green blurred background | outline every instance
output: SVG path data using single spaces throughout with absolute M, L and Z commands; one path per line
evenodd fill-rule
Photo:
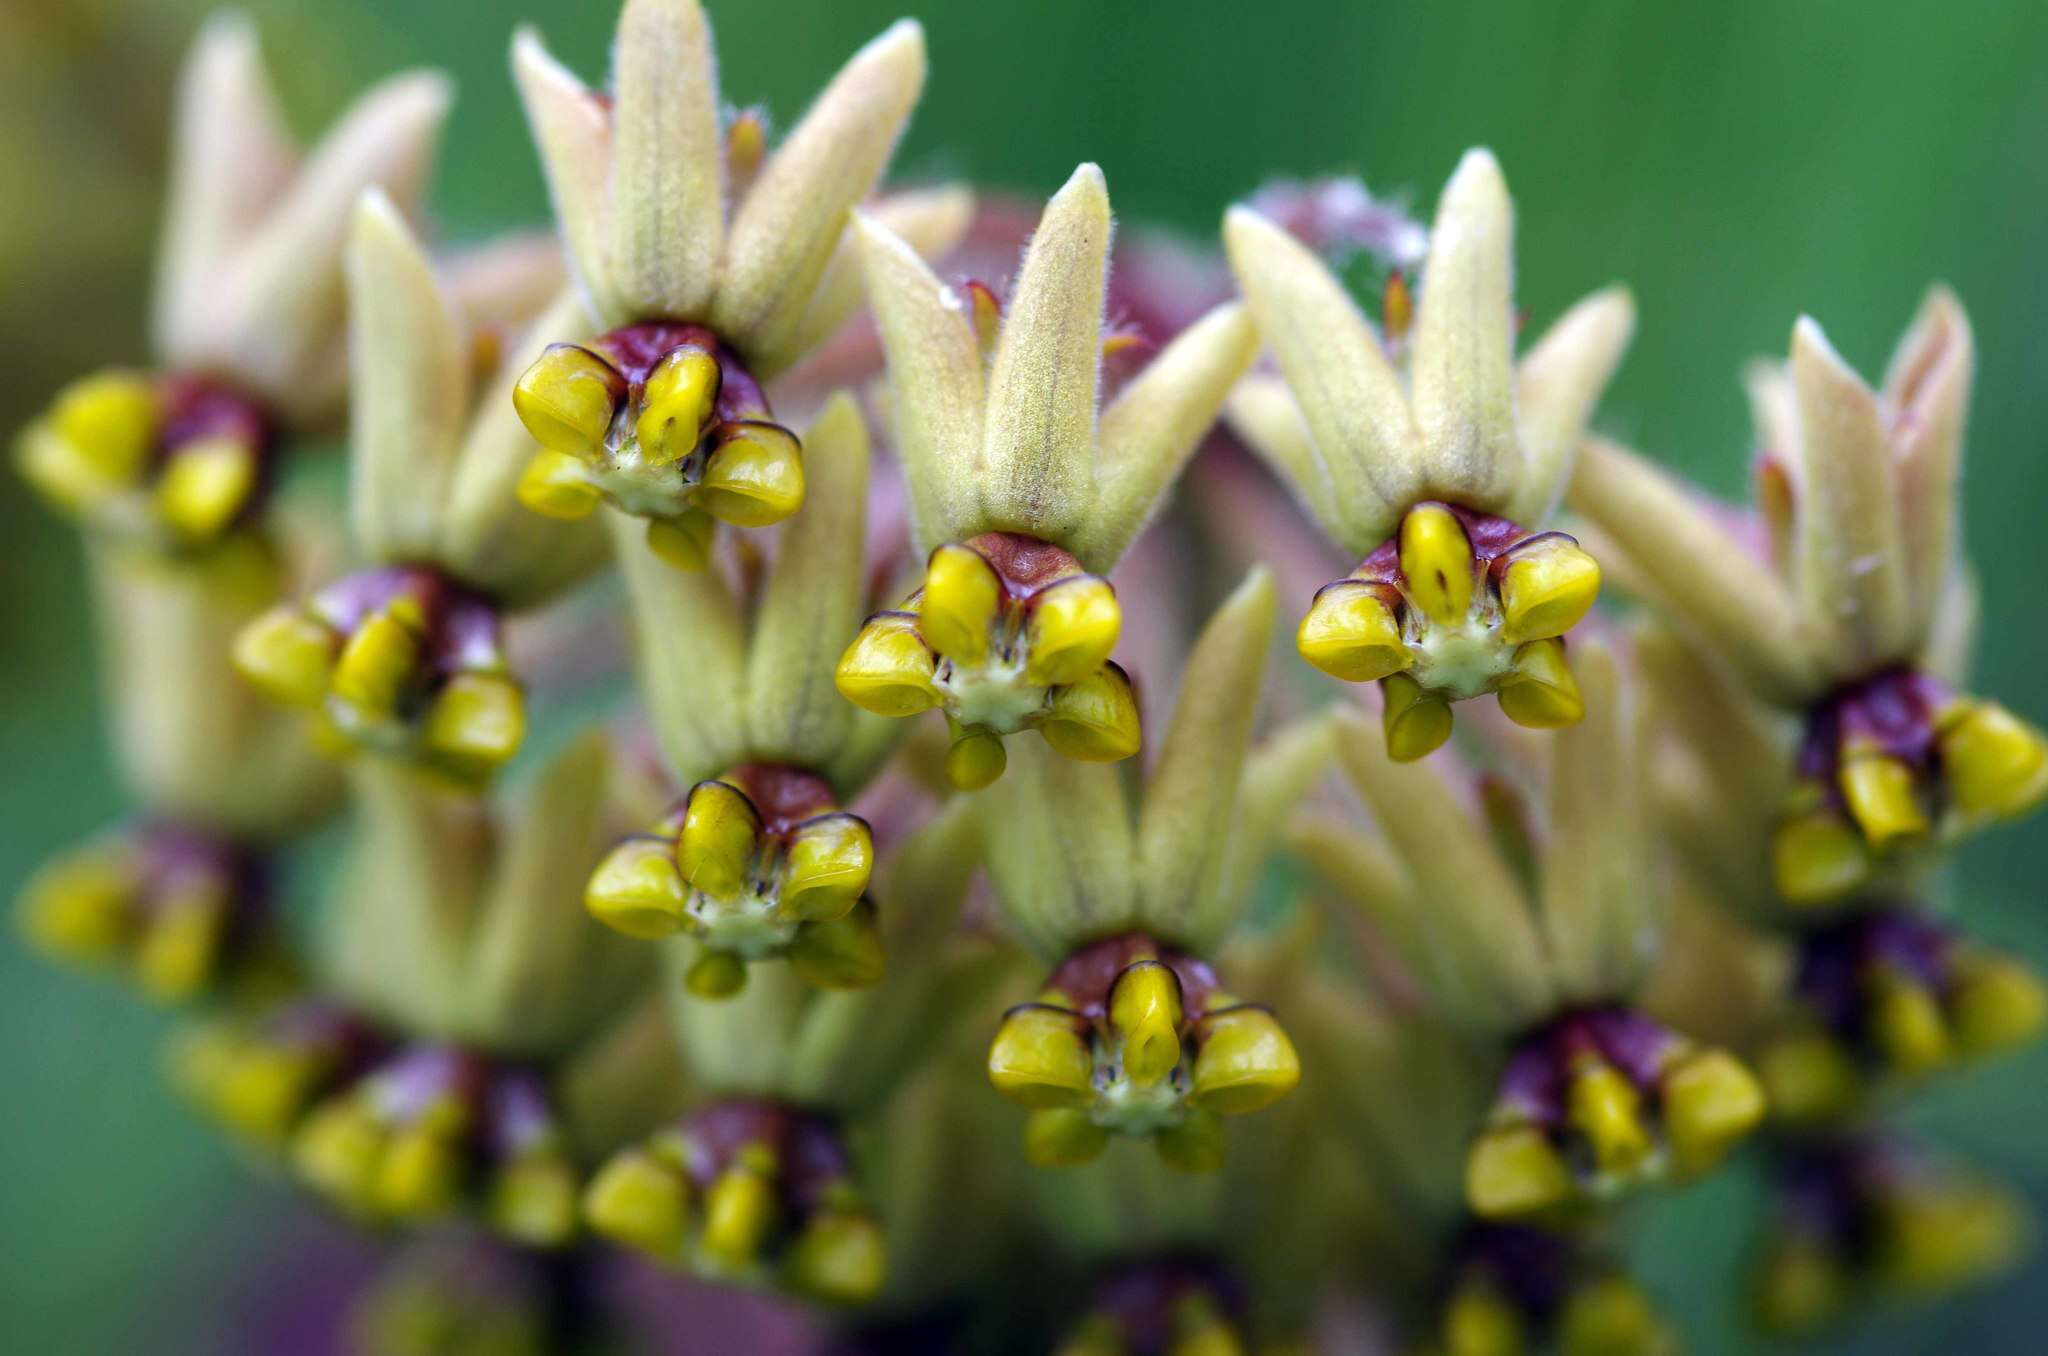
M 1519 299 L 1539 325 L 1589 288 L 1619 278 L 1635 286 L 1643 322 L 1601 422 L 1725 493 L 1740 490 L 1749 446 L 1737 365 L 1783 347 L 1797 312 L 1814 313 L 1849 359 L 1874 376 L 1930 278 L 1948 279 L 1970 307 L 1981 351 L 1964 512 L 1987 604 L 1979 684 L 2037 721 L 2048 720 L 2048 630 L 2036 589 L 2048 462 L 2048 4 L 1987 3 L 1506 4 L 1048 0 L 922 0 L 933 74 L 897 168 L 1044 193 L 1083 158 L 1104 164 L 1121 217 L 1212 233 L 1222 207 L 1270 175 L 1357 169 L 1376 191 L 1407 188 L 1425 208 L 1465 145 L 1494 146 L 1519 199 Z M 0 1349 L 43 1352 L 218 1351 L 238 1309 L 223 1300 L 292 1226 L 287 1194 L 255 1179 L 175 1104 L 154 1073 L 162 1022 L 114 991 L 39 966 L 7 935 L 0 944 Z M 6 0 L 0 26 L 0 424 L 13 429 L 68 375 L 145 354 L 142 321 L 173 65 L 205 6 L 190 0 Z M 609 0 L 259 0 L 252 8 L 298 126 L 319 128 L 363 82 L 407 64 L 453 72 L 461 90 L 431 206 L 450 239 L 545 219 L 545 197 L 504 67 L 510 29 L 529 19 L 585 74 L 600 71 L 615 11 Z M 122 811 L 99 730 L 79 559 L 71 537 L 1 477 L 0 884 Z M 907 0 L 712 0 L 727 98 L 766 102 L 785 125 L 845 54 L 907 7 Z M 1740 1173 L 1650 1211 L 1642 1267 L 1703 1353 L 1745 1349 L 1731 1290 L 1754 1184 Z M 2039 1050 L 1929 1096 L 1911 1118 L 2048 1204 L 2048 1055 Z M 1980 1352 L 2040 1351 L 2048 1321 L 2048 1263 L 1942 1308 L 1872 1321 L 1831 1349 L 1905 1352 L 1963 1342 Z M 1980 932 L 2048 966 L 2040 822 L 1976 844 L 1963 858 L 1958 894 Z

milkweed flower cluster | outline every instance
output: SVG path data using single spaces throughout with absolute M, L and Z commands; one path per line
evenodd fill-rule
M 903 1349 L 902 1332 L 1087 1356 L 1315 1349 L 1332 1303 L 1362 1303 L 1417 1352 L 1669 1353 L 1678 1338 L 1627 1268 L 1625 1202 L 1759 1145 L 1776 1183 L 1751 1299 L 1766 1324 L 1807 1330 L 1883 1296 L 1937 1293 L 2005 1265 L 2026 1233 L 2009 1196 L 1885 1124 L 1881 1112 L 1943 1070 L 2022 1046 L 2048 1021 L 2048 988 L 1944 907 L 1940 870 L 1963 837 L 2048 799 L 2048 739 L 1963 680 L 1976 603 L 1955 519 L 1973 340 L 1960 301 L 1937 287 L 1874 391 L 1801 319 L 1788 362 L 1751 371 L 1759 450 L 1754 511 L 1720 509 L 1588 427 L 1637 321 L 1625 289 L 1595 292 L 1516 357 L 1512 199 L 1491 153 L 1468 152 L 1424 225 L 1354 181 L 1269 184 L 1201 244 L 1114 233 L 1106 173 L 1083 163 L 1038 212 L 951 185 L 881 187 L 927 75 L 924 30 L 906 19 L 858 50 L 784 136 L 721 99 L 708 20 L 695 0 L 626 0 L 605 89 L 590 88 L 522 29 L 510 54 L 560 234 L 437 252 L 414 211 L 448 93 L 432 75 L 373 90 L 303 162 L 282 131 L 248 25 L 223 17 L 202 32 L 182 84 L 152 367 L 83 377 L 19 434 L 20 472 L 80 528 L 106 638 L 110 719 L 136 816 L 55 858 L 23 891 L 23 929 L 53 958 L 118 971 L 184 1013 L 170 1068 L 197 1108 L 349 1220 L 416 1237 L 362 1318 L 379 1343 L 593 1341 L 626 1325 L 590 1280 L 621 1257 L 806 1303 L 849 1349 Z M 346 428 L 346 514 L 292 467 Z M 339 863 L 302 871 L 296 842 L 347 806 Z M 1374 322 L 1335 269 L 1361 251 L 1386 268 Z M 1282 608 L 1299 619 L 1283 675 L 1271 655 Z M 1206 593 L 1211 554 L 1243 577 Z

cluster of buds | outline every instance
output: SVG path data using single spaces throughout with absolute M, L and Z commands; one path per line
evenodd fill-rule
M 301 1182 L 351 1216 L 376 1221 L 420 1223 L 449 1216 L 463 1206 L 475 1206 L 496 1232 L 534 1248 L 560 1246 L 575 1236 L 580 1179 L 544 1079 L 533 1072 L 452 1045 L 422 1044 L 398 1050 L 311 1107 L 291 1135 L 291 1163 Z
M 172 1066 L 176 1081 L 189 1099 L 243 1141 L 269 1152 L 283 1151 L 308 1111 L 318 1100 L 368 1071 L 388 1050 L 388 1040 L 376 1027 L 339 1003 L 303 998 L 248 1020 L 219 1018 L 189 1030 L 173 1049 Z
M 1912 856 L 1915 849 L 1948 843 L 1978 826 L 2027 814 L 2048 797 L 2048 737 L 1998 703 L 1959 695 L 1938 679 L 1916 670 L 1902 668 L 1841 688 L 1809 710 L 1794 799 L 1773 843 L 1773 873 L 1779 893 L 1795 906 L 1831 903 L 1872 882 L 1889 862 Z
M 647 544 L 659 557 L 684 570 L 703 569 L 708 561 L 714 519 L 743 528 L 765 527 L 788 519 L 803 503 L 805 482 L 799 439 L 775 420 L 760 386 L 728 347 L 704 326 L 652 322 L 614 329 L 585 345 L 554 343 L 520 376 L 513 397 L 518 417 L 540 447 L 518 484 L 519 499 L 534 511 L 566 519 L 584 518 L 605 501 L 648 521 Z
M 115 370 L 79 379 L 61 392 L 47 413 L 23 431 L 16 455 L 20 472 L 51 504 L 108 537 L 168 553 L 194 553 L 216 544 L 258 513 L 270 479 L 277 429 L 262 404 L 220 382 L 195 376 L 161 376 Z
M 1894 1080 L 1916 1081 L 1957 1063 L 2007 1052 L 2034 1039 L 2048 1020 L 2048 987 L 2020 960 L 1984 947 L 1912 910 L 1886 909 L 1861 912 L 1800 938 L 1792 995 L 1794 1014 L 1784 1029 L 1769 1036 L 1755 1058 L 1775 1117 L 1798 1124 L 1833 1119 L 1864 1105 L 1866 1088 Z
M 1766 1106 L 1762 1086 L 1742 1062 L 1724 1049 L 1698 1046 L 1637 1011 L 1616 1007 L 1567 1013 L 1522 1042 L 1510 1056 L 1492 1107 L 1466 1161 L 1467 1202 L 1482 1219 L 1512 1219 L 1565 1215 L 1675 1174 L 1690 1178 L 1711 1168 L 1762 1122 Z
M 1151 1138 L 1164 1162 L 1192 1173 L 1212 1171 L 1223 1162 L 1222 1117 L 1266 1108 L 1293 1089 L 1300 1077 L 1299 1055 L 1269 1009 L 1241 1001 L 1223 989 L 1209 964 L 1138 933 L 1104 940 L 1078 950 L 1052 972 L 1036 999 L 1007 1012 L 988 1053 L 989 1080 L 1004 1094 L 1034 1110 L 1026 1129 L 1026 1155 L 1041 1166 L 1067 1166 L 1089 1161 L 1102 1153 L 1112 1133 Z
M 1637 1283 L 1573 1237 L 1544 1230 L 1505 1225 L 1477 1225 L 1467 1228 L 1454 1243 L 1437 1311 L 1435 1340 L 1417 1349 L 1433 1356 L 1521 1356 L 1548 1350 L 1560 1356 L 1669 1356 L 1677 1350 L 1676 1340 Z
M 352 575 L 324 589 L 305 604 L 280 604 L 249 624 L 235 642 L 234 664 L 245 677 L 282 703 L 317 712 L 320 730 L 338 744 L 409 760 L 461 786 L 479 786 L 518 751 L 526 730 L 524 690 L 508 670 L 499 614 L 494 604 L 435 571 L 407 566 L 389 566 Z
M 883 958 L 874 905 L 864 897 L 874 865 L 873 836 L 865 820 L 839 809 L 822 777 L 781 766 L 742 766 L 717 779 L 702 781 L 652 829 L 619 842 L 594 871 L 585 890 L 586 907 L 595 918 L 625 935 L 650 939 L 686 933 L 699 943 L 698 954 L 684 975 L 688 992 L 705 999 L 729 998 L 744 986 L 749 963 L 782 956 L 801 979 L 822 989 L 862 988 L 881 981 Z
M 88 968 L 124 969 L 145 994 L 162 1003 L 180 1003 L 226 989 L 246 998 L 287 980 L 292 966 L 272 908 L 269 874 L 260 853 L 182 823 L 150 822 L 106 836 L 45 866 L 27 885 L 22 897 L 23 927 L 30 940 L 50 956 Z
M 1557 532 L 1529 533 L 1506 519 L 1428 501 L 1406 511 L 1397 536 L 1366 557 L 1349 577 L 1320 588 L 1297 631 L 1297 645 L 1305 660 L 1342 681 L 1381 683 L 1387 748 L 1397 762 L 1419 759 L 1442 745 L 1452 729 L 1451 702 L 1495 692 L 1501 712 L 1522 726 L 1547 730 L 1575 724 L 1584 716 L 1584 704 L 1565 655 L 1563 635 L 1587 615 L 1599 591 L 1600 567 L 1570 536 Z
M 1781 1333 L 1802 1334 L 1822 1327 L 1858 1303 L 1877 1298 L 1924 1298 L 1945 1294 L 2003 1271 L 2019 1257 L 2028 1232 L 2023 1204 L 1999 1186 L 1894 1136 L 1863 1135 L 1798 1144 L 1786 1150 L 1779 1163 L 1775 1214 L 1753 1267 L 1751 1303 L 1758 1322 Z
M 1055 1350 L 1055 1356 L 1243 1356 L 1249 1349 L 1243 1335 L 1244 1298 L 1241 1285 L 1228 1269 L 1202 1255 L 1164 1257 L 1123 1264 L 1102 1278 L 1091 1291 L 1086 1312 Z
M 858 1303 L 875 1297 L 887 1278 L 887 1257 L 880 1225 L 855 1184 L 852 1162 L 834 1119 L 775 1101 L 733 1098 L 701 1108 L 676 1126 L 613 1156 L 593 1177 L 582 1199 L 583 1217 L 595 1234 L 666 1263 L 722 1280 L 778 1285 L 808 1297 L 835 1303 Z
M 845 698 L 876 714 L 900 718 L 935 708 L 944 710 L 951 739 L 944 766 L 950 783 L 961 790 L 980 790 L 1001 776 L 1008 762 L 1002 737 L 1032 727 L 1062 756 L 1089 762 L 1113 762 L 1133 756 L 1140 746 L 1139 714 L 1131 681 L 1109 657 L 1121 632 L 1122 612 L 1109 581 L 1086 571 L 1069 551 L 1041 540 L 1016 533 L 994 532 L 936 548 L 927 562 L 923 584 L 900 609 L 873 614 L 839 661 L 835 682 Z

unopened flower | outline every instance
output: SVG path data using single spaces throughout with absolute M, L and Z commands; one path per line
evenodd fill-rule
M 747 766 L 699 784 L 649 832 L 631 836 L 612 849 L 593 874 L 583 896 L 593 917 L 630 936 L 649 938 L 684 933 L 696 939 L 700 948 L 686 975 L 686 986 L 699 998 L 727 998 L 745 984 L 748 964 L 770 958 L 786 958 L 800 978 L 824 988 L 859 988 L 881 980 L 883 959 L 874 906 L 864 896 L 874 865 L 873 837 L 865 820 L 839 809 L 827 784 L 817 776 L 781 767 Z
M 263 856 L 248 845 L 212 836 L 203 829 L 169 822 L 151 822 L 105 834 L 43 867 L 22 890 L 21 927 L 34 945 L 56 959 L 87 968 L 124 970 L 140 990 L 159 1003 L 180 1003 L 223 992 L 246 998 L 286 984 L 293 967 L 274 915 L 268 866 Z
M 1634 709 L 1610 650 L 1597 642 L 1582 652 L 1581 675 L 1595 698 L 1586 721 L 1549 742 L 1541 799 L 1523 797 L 1498 778 L 1470 783 L 1448 772 L 1400 764 L 1355 715 L 1339 720 L 1338 749 L 1353 782 L 1385 833 L 1385 847 L 1340 825 L 1303 821 L 1294 843 L 1331 882 L 1346 891 L 1419 984 L 1433 1010 L 1476 1042 L 1492 1041 L 1508 1061 L 1492 1106 L 1470 1147 L 1464 1170 L 1471 1209 L 1489 1220 L 1568 1212 L 1664 1177 L 1704 1172 L 1762 1121 L 1766 1105 L 1756 1078 L 1729 1052 L 1699 1046 L 1635 1010 L 1656 940 L 1658 885 L 1646 846 Z
M 2009 1270 L 2023 1252 L 2031 1229 L 2023 1201 L 2001 1185 L 1906 1140 L 1874 1133 L 1799 1143 L 1782 1151 L 1778 1165 L 1773 1216 L 1750 1281 L 1752 1309 L 1760 1325 L 1784 1335 L 1810 1335 L 1874 1299 L 1931 1301 Z
M 681 1123 L 613 1156 L 595 1176 L 582 1197 L 582 1215 L 594 1233 L 658 1260 L 722 1280 L 752 1284 L 773 1284 L 814 1299 L 850 1305 L 874 1298 L 887 1278 L 888 1260 L 881 1227 L 855 1181 L 851 1157 L 835 1119 L 769 1099 L 735 1098 L 712 1103 L 688 1115 Z
M 1986 948 L 1910 908 L 1860 912 L 1799 937 L 1790 1012 L 1755 1054 L 1775 1117 L 1799 1124 L 1838 1118 L 1867 1105 L 1870 1089 L 1914 1082 L 1957 1063 L 2005 1053 L 2037 1039 L 2048 1018 L 2048 988 L 2020 959 Z
M 1165 1257 L 1121 1264 L 1098 1281 L 1089 1295 L 1086 1315 L 1077 1322 L 1055 1350 L 1055 1356 L 1244 1356 L 1250 1349 L 1243 1334 L 1245 1305 L 1241 1286 L 1225 1267 L 1197 1255 Z
M 74 382 L 20 438 L 17 465 L 41 494 L 102 537 L 172 557 L 195 556 L 259 521 L 281 435 L 318 429 L 335 418 L 346 383 L 341 257 L 348 216 L 363 188 L 382 184 L 399 203 L 415 202 L 450 98 L 445 80 L 423 72 L 396 77 L 364 96 L 302 163 L 287 133 L 246 19 L 221 15 L 207 25 L 185 66 L 175 122 L 171 194 L 155 299 L 154 370 L 111 370 Z
M 586 342 L 553 344 L 526 368 L 511 396 L 520 419 L 541 447 L 518 487 L 529 508 L 558 517 L 583 517 L 604 500 L 648 522 L 647 545 L 681 569 L 703 568 L 715 519 L 750 529 L 783 521 L 798 509 L 807 494 L 804 457 L 795 432 L 776 422 L 761 386 L 832 334 L 858 303 L 843 277 L 827 284 L 848 212 L 877 182 L 923 85 L 923 30 L 906 19 L 857 52 L 779 147 L 763 159 L 761 122 L 744 115 L 722 130 L 709 24 L 696 0 L 628 0 L 620 17 L 610 96 L 594 93 L 551 57 L 531 29 L 514 39 L 513 66 L 551 188 L 558 220 L 591 317 L 609 329 Z
M 1637 1283 L 1593 1248 L 1571 1235 L 1518 1226 L 1479 1225 L 1468 1228 L 1458 1239 L 1443 1282 L 1435 1333 L 1422 1350 L 1449 1356 L 1512 1356 L 1531 1351 L 1554 1351 L 1560 1356 L 1675 1356 L 1678 1340 Z
M 351 515 L 354 537 L 373 565 L 302 602 L 281 604 L 248 625 L 235 642 L 236 667 L 274 699 L 318 712 L 324 729 L 344 744 L 419 764 L 459 784 L 476 786 L 516 753 L 525 735 L 524 688 L 508 670 L 501 634 L 501 611 L 536 604 L 576 582 L 602 559 L 605 539 L 593 526 L 538 519 L 520 509 L 512 492 L 530 444 L 502 403 L 511 375 L 476 366 L 466 317 L 387 198 L 372 191 L 355 214 L 348 252 L 355 379 L 352 409 Z M 528 348 L 574 316 L 574 301 L 564 301 L 533 325 Z
M 1638 591 L 1717 661 L 1732 667 L 1755 698 L 1800 715 L 1807 732 L 1773 849 L 1777 888 L 1791 903 L 1828 904 L 1885 879 L 1893 866 L 1993 822 L 2025 815 L 2048 797 L 2048 737 L 1998 704 L 1954 691 L 1974 608 L 1955 540 L 1956 486 L 1975 351 L 1968 320 L 1953 294 L 1937 286 L 1898 346 L 1881 389 L 1872 390 L 1843 362 L 1811 318 L 1795 324 L 1788 364 L 1756 364 L 1749 377 L 1760 445 L 1754 520 L 1737 529 L 1624 448 L 1590 440 L 1572 487 L 1573 506 L 1595 524 Z
M 348 1214 L 369 1219 L 416 1223 L 441 1218 L 466 1205 L 480 1209 L 496 1229 L 531 1246 L 557 1246 L 575 1235 L 579 1180 L 562 1125 L 540 1077 L 454 1046 L 424 1045 L 401 1050 L 310 1109 L 294 1134 L 289 1156 L 299 1180 Z
M 1387 747 L 1400 762 L 1421 758 L 1449 737 L 1452 703 L 1493 692 L 1509 718 L 1536 729 L 1571 725 L 1584 709 L 1561 639 L 1589 611 L 1601 584 L 1598 564 L 1567 535 L 1536 529 L 1564 488 L 1580 433 L 1630 337 L 1634 307 L 1625 291 L 1607 290 L 1579 303 L 1515 365 L 1511 281 L 1512 216 L 1506 186 L 1490 152 L 1468 151 L 1440 200 L 1416 305 L 1401 274 L 1392 275 L 1381 334 L 1310 249 L 1248 207 L 1231 209 L 1224 240 L 1246 300 L 1286 382 L 1254 377 L 1231 400 L 1232 424 L 1293 486 L 1330 538 L 1364 558 L 1352 574 L 1321 589 L 1296 634 L 1303 658 L 1341 680 L 1383 684 Z
M 1116 762 L 1140 748 L 1138 714 L 1129 679 L 1110 659 L 1122 624 L 1122 606 L 1104 576 L 1136 535 L 1252 357 L 1251 325 L 1235 303 L 1217 308 L 1177 337 L 1097 416 L 1104 345 L 1104 287 L 1112 220 L 1101 170 L 1083 164 L 1047 206 L 1006 305 L 985 287 L 949 288 L 898 238 L 875 219 L 858 217 L 854 229 L 888 359 L 898 444 L 911 497 L 914 542 L 928 556 L 922 584 L 899 608 L 870 616 L 838 664 L 839 691 L 865 709 L 893 718 L 942 709 L 951 734 L 947 776 L 963 790 L 987 786 L 1005 769 L 1005 736 L 1033 727 L 1065 758 Z
M 1296 1051 L 1270 1010 L 1236 997 L 1205 960 L 1238 916 L 1251 882 L 1247 873 L 1278 813 L 1322 762 L 1313 742 L 1286 739 L 1277 775 L 1245 779 L 1255 793 L 1239 794 L 1274 605 L 1271 578 L 1259 570 L 1228 599 L 1196 643 L 1174 718 L 1135 814 L 1116 771 L 1032 750 L 997 787 L 976 800 L 992 881 L 1010 926 L 1053 967 L 1037 999 L 1007 1013 L 988 1054 L 988 1073 L 996 1088 L 1035 1110 L 1025 1133 L 1029 1157 L 1046 1165 L 1079 1163 L 1101 1152 L 1113 1132 L 1151 1139 L 1167 1162 L 1190 1171 L 1212 1170 L 1222 1162 L 1221 1116 L 1258 1110 L 1291 1091 L 1301 1075 Z

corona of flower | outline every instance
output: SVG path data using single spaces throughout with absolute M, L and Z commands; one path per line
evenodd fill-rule
M 1456 1243 L 1432 1351 L 1448 1356 L 1509 1356 L 1533 1350 L 1554 1350 L 1561 1356 L 1670 1356 L 1678 1350 L 1675 1336 L 1639 1285 L 1595 1250 L 1566 1234 L 1518 1226 L 1482 1225 L 1467 1230 Z
M 887 1259 L 878 1222 L 853 1181 L 851 1161 L 840 1131 L 829 1117 L 795 1111 L 778 1103 L 736 1099 L 713 1104 L 691 1114 L 680 1125 L 614 1156 L 593 1179 L 582 1199 L 582 1213 L 593 1232 L 640 1253 L 720 1279 L 761 1282 L 771 1276 L 791 1291 L 830 1303 L 858 1303 L 874 1297 L 886 1279 Z
M 1881 389 L 1873 390 L 1841 360 L 1815 321 L 1802 317 L 1794 327 L 1788 363 L 1754 365 L 1749 381 L 1760 446 L 1755 495 L 1760 553 L 1658 471 L 1621 447 L 1590 440 L 1572 487 L 1573 506 L 1594 522 L 1628 568 L 1632 586 L 1737 673 L 1756 698 L 1799 714 L 1806 732 L 1772 851 L 1776 888 L 1793 904 L 1828 905 L 1914 872 L 1933 850 L 1990 823 L 2026 815 L 2048 797 L 2048 738 L 1998 703 L 1957 693 L 1974 604 L 1955 539 L 1956 487 L 1975 355 L 1969 322 L 1955 296 L 1936 286 L 1894 354 Z
M 719 779 L 699 783 L 651 832 L 632 836 L 614 848 L 592 875 L 584 899 L 593 917 L 630 936 L 649 938 L 687 932 L 701 947 L 685 978 L 691 993 L 704 998 L 728 997 L 744 985 L 749 962 L 783 956 L 805 981 L 827 988 L 863 987 L 881 980 L 883 961 L 873 905 L 863 898 L 873 867 L 873 839 L 866 821 L 838 809 L 823 779 L 781 767 L 741 767 Z
M 1538 729 L 1573 725 L 1585 711 L 1561 639 L 1587 614 L 1600 588 L 1600 567 L 1569 535 L 1535 530 L 1562 490 L 1581 430 L 1629 339 L 1634 311 L 1625 291 L 1605 291 L 1580 303 L 1515 366 L 1511 285 L 1512 214 L 1505 183 L 1491 154 L 1468 152 L 1440 199 L 1417 304 L 1395 273 L 1377 332 L 1313 252 L 1248 207 L 1232 208 L 1224 232 L 1232 267 L 1286 382 L 1254 378 L 1232 400 L 1232 423 L 1293 487 L 1331 539 L 1365 557 L 1351 575 L 1320 590 L 1296 632 L 1299 651 L 1311 664 L 1345 681 L 1381 683 L 1387 748 L 1399 762 L 1421 758 L 1449 737 L 1452 703 L 1493 692 L 1510 720 Z
M 1140 1352 L 1169 1356 L 1244 1356 L 1249 1349 L 1242 1334 L 1245 1303 L 1241 1283 L 1219 1264 L 1207 1258 L 1178 1256 L 1124 1263 L 1097 1281 L 1089 1297 L 1087 1311 L 1056 1349 L 1055 1356 L 1125 1356 Z
M 1123 623 L 1122 603 L 1103 577 L 1137 533 L 1253 355 L 1250 324 L 1234 303 L 1217 308 L 1178 336 L 1097 415 L 1104 331 L 1103 299 L 1111 223 L 1106 184 L 1098 167 L 1083 164 L 1047 205 L 1005 307 L 986 286 L 969 287 L 967 297 L 940 282 L 905 242 L 873 218 L 855 222 L 862 262 L 886 351 L 916 544 L 928 553 L 922 586 L 901 608 L 871 615 L 838 664 L 838 688 L 851 702 L 888 717 L 942 709 L 950 732 L 947 775 L 956 787 L 978 790 L 1002 776 L 1006 736 L 1033 727 L 1064 757 L 1113 762 L 1136 754 L 1141 742 L 1137 705 L 1126 675 L 1110 658 Z
M 788 519 L 806 497 L 804 460 L 797 435 L 776 421 L 761 386 L 834 332 L 858 301 L 846 275 L 827 283 L 847 211 L 875 186 L 922 87 L 925 63 L 922 29 L 905 20 L 858 52 L 777 150 L 765 155 L 760 116 L 745 113 L 722 129 L 709 25 L 695 0 L 629 0 L 620 16 L 610 96 L 596 95 L 550 57 L 530 29 L 514 41 L 513 65 L 577 277 L 593 318 L 610 329 L 590 340 L 553 344 L 526 368 L 512 395 L 519 417 L 540 447 L 518 486 L 531 509 L 561 518 L 583 517 L 605 501 L 648 522 L 647 543 L 660 557 L 686 570 L 704 567 L 715 520 L 753 529 Z

